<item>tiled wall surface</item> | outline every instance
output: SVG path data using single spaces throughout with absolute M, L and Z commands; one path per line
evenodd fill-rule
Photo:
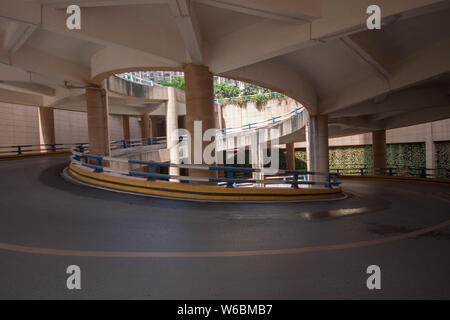
M 39 144 L 39 128 L 38 107 L 24 106 L 5 103 L 0 102 L 0 145 Z M 264 106 L 259 107 L 249 102 L 246 108 L 230 105 L 223 108 L 225 122 L 227 127 L 238 126 L 284 114 L 294 109 L 297 105 L 289 103 L 275 101 Z M 88 141 L 87 118 L 87 113 L 54 109 L 56 143 L 75 143 Z M 432 131 L 433 141 L 450 141 L 450 119 L 391 130 L 387 130 L 387 143 L 425 142 L 427 138 L 427 133 Z M 364 145 L 371 144 L 372 139 L 371 134 L 366 134 L 330 139 L 330 146 Z M 123 139 L 122 116 L 110 115 L 109 121 L 111 140 L 118 140 Z M 139 117 L 130 117 L 130 125 L 131 139 L 142 138 Z M 306 146 L 304 142 L 295 144 L 298 149 Z
M 0 145 L 4 146 L 24 144 L 39 144 L 39 130 L 38 109 L 37 107 L 16 105 L 0 102 Z
M 129 118 L 130 124 L 130 139 L 137 139 L 142 137 L 141 127 L 140 122 L 138 117 L 131 117 Z
M 55 133 L 55 137 L 56 143 L 83 143 L 88 142 L 87 115 L 85 112 L 81 112 L 62 110 L 54 110 Z
M 109 118 L 110 141 L 122 140 L 124 138 L 123 137 L 122 116 L 118 115 L 110 115 Z

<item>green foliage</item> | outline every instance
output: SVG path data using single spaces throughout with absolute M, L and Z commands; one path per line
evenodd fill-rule
M 225 83 L 221 83 L 219 84 L 215 84 L 214 87 L 214 93 L 216 98 L 220 99 L 237 97 L 241 94 L 241 90 L 238 87 L 229 85 Z
M 179 77 L 175 78 L 171 81 L 162 80 L 160 84 L 164 86 L 170 87 L 174 87 L 180 90 L 185 91 L 185 81 L 184 77 Z
M 426 162 L 425 143 L 404 143 L 402 144 L 388 144 L 386 149 L 387 167 L 404 167 L 423 168 L 426 166 Z
M 238 87 L 225 83 L 214 84 L 214 92 L 215 98 L 219 100 L 219 103 L 223 105 L 228 104 L 235 104 L 242 105 L 251 102 L 260 105 L 270 100 L 275 99 L 282 100 L 286 99 L 286 96 L 268 89 L 262 88 L 258 86 L 250 84 L 246 84 L 244 89 L 242 90 Z M 178 77 L 170 81 L 164 80 L 159 84 L 169 87 L 174 87 L 185 92 L 185 81 L 184 77 Z
M 442 169 L 450 169 L 450 141 L 446 141 L 444 142 L 436 142 L 436 152 L 437 168 Z
M 330 169 L 336 169 L 338 168 L 349 169 L 367 167 L 372 167 L 372 149 L 371 145 L 366 145 L 362 146 L 356 146 L 334 147 L 330 147 L 329 152 L 329 161 Z
M 365 145 L 363 146 L 330 147 L 329 151 L 330 165 L 330 169 L 345 168 L 343 169 L 366 168 L 372 168 L 372 145 Z M 403 144 L 388 144 L 386 148 L 387 167 L 408 167 L 421 168 L 425 167 L 426 160 L 425 157 L 425 143 L 405 143 Z

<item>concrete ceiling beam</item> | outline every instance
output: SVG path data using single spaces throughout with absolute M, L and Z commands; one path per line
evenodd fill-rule
M 180 35 L 184 42 L 189 58 L 190 62 L 201 65 L 203 64 L 203 46 L 204 46 L 198 21 L 195 11 L 190 0 L 169 0 L 169 5 L 179 31 Z

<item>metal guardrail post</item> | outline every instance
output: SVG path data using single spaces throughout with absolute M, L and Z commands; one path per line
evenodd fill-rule
M 18 155 L 21 155 L 22 153 L 21 146 L 17 146 L 18 150 L 17 151 Z
M 149 163 L 149 173 L 155 173 L 155 166 Z M 147 181 L 155 181 L 155 178 L 153 177 L 149 177 L 148 176 Z
M 388 168 L 389 172 L 389 176 L 393 176 L 393 168 Z
M 360 168 L 360 172 L 361 176 L 364 176 L 364 168 Z
M 233 179 L 234 177 L 234 172 L 232 171 L 227 171 L 226 174 L 227 179 Z M 233 183 L 234 182 L 231 181 L 227 182 L 227 188 L 233 188 Z
M 127 141 L 126 140 L 122 140 L 122 144 L 124 149 L 128 148 L 127 147 Z
M 103 161 L 102 157 L 96 157 L 96 165 L 102 167 L 102 159 Z M 103 168 L 95 168 L 95 172 L 99 173 L 103 172 Z
M 427 174 L 426 175 L 426 170 L 427 169 L 423 168 L 422 167 L 420 177 L 422 178 L 426 178 Z
M 291 186 L 294 189 L 298 189 L 298 173 L 294 172 L 293 174 L 293 178 Z

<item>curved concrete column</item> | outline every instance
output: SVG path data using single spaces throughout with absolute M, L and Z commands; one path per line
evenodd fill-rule
M 158 131 L 157 122 L 157 118 L 154 116 L 150 116 L 150 122 L 151 128 L 150 133 L 151 131 L 151 137 L 158 137 Z
M 295 147 L 293 142 L 286 144 L 286 169 L 289 170 L 295 170 Z
M 86 88 L 86 101 L 87 107 L 88 127 L 89 149 L 91 154 L 95 154 L 109 156 L 110 152 L 109 123 L 108 125 L 108 99 L 106 90 L 102 88 L 88 87 L 90 88 Z
M 130 140 L 131 135 L 130 130 L 130 125 L 129 116 L 127 115 L 122 115 L 122 119 L 123 133 L 123 139 L 126 140 Z
M 54 113 L 54 109 L 47 107 L 39 107 L 39 122 L 40 140 L 40 144 L 55 144 L 56 142 L 55 136 Z M 41 147 L 42 151 L 48 148 L 46 147 Z
M 378 130 L 372 132 L 372 158 L 373 162 L 374 174 L 383 174 L 384 170 L 376 170 L 382 168 L 386 168 L 387 164 L 386 163 L 386 130 Z
M 176 106 L 176 102 L 175 89 L 169 86 L 168 91 L 168 100 L 166 104 L 166 133 L 167 149 L 169 149 L 171 163 L 179 163 L 178 149 L 176 148 L 178 141 L 177 128 L 178 130 L 178 118 Z M 169 171 L 169 175 L 179 175 L 179 168 L 171 167 L 170 166 Z
M 202 125 L 201 135 L 203 135 L 206 130 L 215 127 L 214 96 L 213 83 L 213 75 L 206 66 L 187 64 L 184 66 L 186 97 L 186 128 L 191 136 L 191 163 L 204 164 L 203 157 L 203 151 L 210 142 L 204 142 L 202 138 L 197 137 L 197 144 L 194 135 L 194 121 L 201 121 Z M 208 177 L 213 177 L 217 175 L 215 172 L 191 169 L 189 174 L 193 176 Z
M 141 132 L 142 138 L 150 138 L 150 118 L 148 114 L 145 114 L 141 116 Z
M 323 173 L 329 173 L 329 161 L 328 138 L 328 116 L 324 115 L 319 115 L 317 116 L 309 116 L 306 127 L 307 153 L 307 163 L 308 171 Z M 325 181 L 325 176 L 313 176 L 314 181 Z

